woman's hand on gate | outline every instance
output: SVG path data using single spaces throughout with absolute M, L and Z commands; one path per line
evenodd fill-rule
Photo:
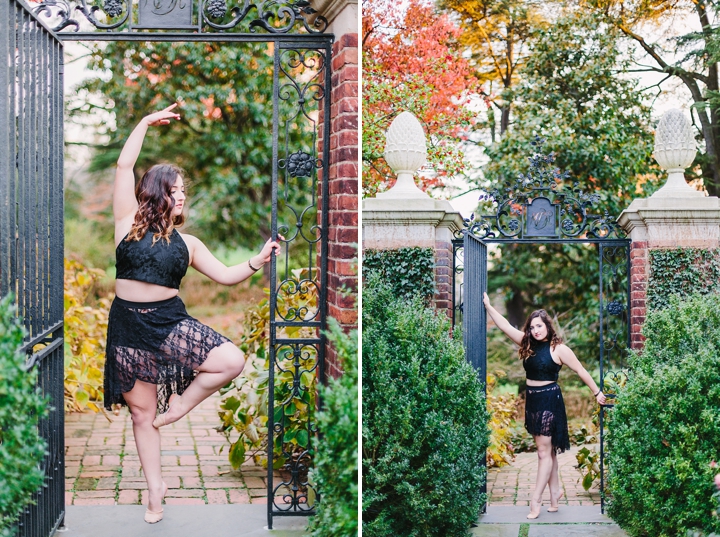
M 606 398 L 603 392 L 601 390 L 596 397 L 597 402 L 601 405 L 605 405 L 606 403 Z
M 179 105 L 175 103 L 162 110 L 148 115 L 144 117 L 144 121 L 150 126 L 165 125 L 169 124 L 171 119 L 180 120 L 180 114 L 170 111 Z
M 269 238 L 258 255 L 262 260 L 261 264 L 264 265 L 270 261 L 273 253 L 274 252 L 276 256 L 279 256 L 281 252 L 281 245 L 277 241 L 273 241 Z M 284 240 L 284 237 L 282 235 L 278 235 L 279 240 Z

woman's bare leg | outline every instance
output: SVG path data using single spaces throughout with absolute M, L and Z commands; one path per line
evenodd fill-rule
M 137 380 L 132 390 L 123 394 L 130 409 L 133 426 L 133 431 L 138 452 L 144 475 L 148 486 L 149 502 L 148 509 L 154 512 L 162 510 L 162 498 L 164 491 L 164 485 L 161 472 L 161 446 L 160 433 L 152 424 L 156 412 L 157 402 L 157 385 Z
M 551 449 L 552 463 L 552 468 L 550 478 L 548 484 L 550 491 L 550 505 L 551 512 L 557 511 L 559 499 L 562 495 L 562 491 L 559 480 L 559 468 L 557 458 L 557 454 L 554 449 Z
M 542 497 L 544 491 L 549 482 L 553 466 L 551 437 L 539 435 L 534 437 L 537 448 L 538 462 L 538 468 L 536 480 L 536 486 L 531 501 L 531 511 L 529 516 L 536 515 L 531 517 L 534 518 L 539 514 Z
M 175 399 L 164 416 L 165 424 L 170 424 L 180 419 L 208 397 L 237 377 L 243 370 L 245 363 L 244 354 L 232 342 L 226 342 L 210 351 L 207 358 L 198 369 L 198 374 L 179 399 Z

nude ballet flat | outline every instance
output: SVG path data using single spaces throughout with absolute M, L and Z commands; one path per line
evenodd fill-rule
M 172 406 L 180 400 L 182 396 L 176 395 L 170 398 L 171 399 L 169 403 L 168 409 L 165 413 L 158 415 L 155 419 L 152 424 L 154 428 L 158 429 L 166 425 L 166 418 L 167 414 Z
M 531 498 L 530 505 L 531 510 L 527 517 L 525 518 L 530 519 L 537 519 L 540 513 L 540 512 L 542 505 L 542 501 L 538 502 L 533 501 Z M 538 504 L 538 506 L 537 511 L 533 511 L 533 504 Z
M 162 520 L 164 511 L 162 508 L 159 512 L 154 512 L 147 509 L 145 515 L 144 519 L 146 523 L 153 524 L 158 522 Z
M 146 523 L 153 524 L 163 520 L 164 508 L 157 512 L 150 511 L 149 507 L 146 511 L 144 519 Z M 168 486 L 164 482 L 164 492 L 163 497 L 161 501 L 164 500 L 165 496 L 168 491 Z
M 552 506 L 547 509 L 548 512 L 558 512 L 559 506 L 559 505 L 555 507 L 552 507 Z M 556 501 L 557 502 L 559 503 L 560 499 L 564 496 L 564 492 L 561 491 Z M 552 503 L 552 498 L 551 501 Z

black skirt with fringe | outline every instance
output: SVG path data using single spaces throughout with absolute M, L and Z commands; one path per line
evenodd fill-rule
M 157 407 L 159 412 L 167 411 L 169 397 L 173 394 L 182 394 L 195 377 L 197 368 L 205 361 L 210 351 L 230 340 L 195 319 L 188 314 L 181 299 L 177 296 L 167 300 L 143 303 L 127 301 L 116 297 L 111 306 L 108 322 L 104 386 L 104 407 L 110 411 L 113 404 L 127 405 L 122 394 L 131 391 L 137 380 L 158 385 Z
M 567 418 L 561 390 L 557 382 L 543 386 L 526 386 L 525 427 L 529 434 L 536 436 L 550 436 L 553 449 L 557 453 L 562 453 L 570 448 Z

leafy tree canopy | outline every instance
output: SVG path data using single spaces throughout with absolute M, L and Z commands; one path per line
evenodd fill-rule
M 658 85 L 659 90 L 667 80 L 680 81 L 691 94 L 693 118 L 699 134 L 698 139 L 704 146 L 704 152 L 699 152 L 694 164 L 699 167 L 704 186 L 710 196 L 720 195 L 720 77 L 718 70 L 720 59 L 720 31 L 718 27 L 718 3 L 710 0 L 644 0 L 640 1 L 616 0 L 579 0 L 579 5 L 618 30 L 636 47 L 640 55 L 632 70 L 661 73 L 667 75 Z M 688 178 L 698 177 L 698 173 L 690 172 Z
M 446 15 L 440 14 L 422 0 L 411 2 L 405 11 L 395 3 L 384 0 L 373 1 L 364 0 L 362 5 L 363 15 L 363 85 L 363 132 L 362 139 L 363 161 L 363 194 L 372 196 L 393 184 L 395 176 L 383 158 L 386 131 L 397 114 L 406 110 L 416 115 L 423 124 L 429 140 L 428 163 L 434 170 L 434 176 L 422 178 L 421 187 L 440 186 L 444 177 L 461 173 L 466 168 L 462 152 L 457 143 L 472 124 L 474 115 L 466 106 L 476 87 L 476 81 L 458 41 L 459 30 Z

